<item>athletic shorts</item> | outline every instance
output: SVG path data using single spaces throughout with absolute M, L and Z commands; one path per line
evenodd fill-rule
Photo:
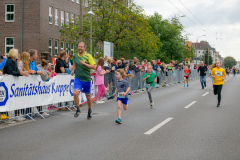
M 129 98 L 121 98 L 117 97 L 117 102 L 119 100 L 120 101 L 124 104 L 127 105 L 128 99 Z
M 190 77 L 187 77 L 183 76 L 187 79 Z
M 75 78 L 74 85 L 74 90 L 78 90 L 78 91 L 86 93 L 88 95 L 92 94 L 91 93 L 91 82 L 83 82 L 81 81 L 77 78 Z

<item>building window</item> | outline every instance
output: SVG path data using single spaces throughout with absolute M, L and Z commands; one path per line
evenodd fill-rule
M 9 53 L 10 49 L 14 48 L 14 37 L 6 37 L 5 40 L 5 53 Z
M 69 14 L 70 13 L 66 12 L 66 24 L 69 25 Z
M 66 42 L 66 50 L 69 55 L 69 42 Z
M 14 22 L 14 17 L 15 5 L 13 4 L 6 4 L 5 9 L 5 22 Z
M 60 46 L 61 49 L 59 50 L 63 51 L 64 49 L 64 41 L 61 41 Z
M 73 14 L 71 14 L 71 23 L 75 23 L 74 22 L 75 15 Z
M 58 53 L 58 40 L 55 40 L 55 55 L 59 54 Z
M 74 54 L 74 45 L 72 43 L 71 48 L 71 54 Z
M 59 10 L 57 9 L 55 9 L 55 25 L 58 26 L 58 22 L 59 14 Z
M 51 7 L 49 7 L 49 24 L 52 24 L 53 20 L 52 15 L 53 17 L 53 8 Z
M 64 11 L 61 11 L 61 26 L 65 25 L 64 24 Z
M 49 39 L 49 52 L 52 56 L 52 39 Z
M 76 3 L 79 4 L 79 0 L 76 0 Z

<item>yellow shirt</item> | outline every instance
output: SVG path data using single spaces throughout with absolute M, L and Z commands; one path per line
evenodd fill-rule
M 226 74 L 226 73 L 224 69 L 222 68 L 219 69 L 216 67 L 212 69 L 211 75 L 214 75 L 215 77 L 215 79 L 213 79 L 213 85 L 223 85 L 224 84 L 222 79 L 224 74 L 225 76 Z

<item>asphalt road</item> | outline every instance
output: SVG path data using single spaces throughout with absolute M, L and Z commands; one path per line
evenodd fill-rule
M 79 118 L 73 118 L 74 112 L 65 111 L 52 113 L 50 117 L 19 125 L 2 129 L 0 131 L 0 160 L 6 160 L 96 160 L 160 160 L 240 160 L 240 109 L 239 100 L 240 76 L 229 77 L 223 86 L 221 107 L 217 108 L 217 97 L 213 95 L 212 86 L 212 80 L 207 78 L 207 88 L 202 91 L 199 80 L 190 81 L 190 86 L 184 88 L 182 83 L 169 87 L 153 90 L 152 95 L 156 106 L 152 109 L 150 108 L 147 93 L 138 94 L 130 97 L 129 106 L 128 111 L 122 111 L 122 118 L 123 124 L 119 125 L 115 124 L 115 120 L 117 117 L 115 100 L 104 104 L 93 105 L 93 118 L 87 121 L 87 110 L 86 106 L 81 107 L 82 112 Z

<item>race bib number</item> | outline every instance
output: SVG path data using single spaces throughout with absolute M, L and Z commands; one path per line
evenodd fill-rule
M 218 71 L 216 71 L 215 74 L 215 76 L 222 76 L 222 72 Z
M 146 83 L 145 86 L 147 87 L 151 87 L 149 86 L 151 85 Z
M 125 98 L 125 97 L 124 94 L 123 96 L 124 92 L 119 92 L 118 95 L 119 98 Z
M 188 74 L 185 74 L 185 76 L 188 76 Z

